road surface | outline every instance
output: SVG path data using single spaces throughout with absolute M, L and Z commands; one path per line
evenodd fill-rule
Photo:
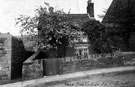
M 62 83 L 47 84 L 45 87 L 135 87 L 135 71 L 131 71 L 129 72 L 113 73 L 106 74 L 96 75 L 90 76 L 86 78 L 87 77 L 83 78 L 82 78 L 71 81 L 70 80 Z

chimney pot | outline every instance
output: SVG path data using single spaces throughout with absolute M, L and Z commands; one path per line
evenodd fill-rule
M 88 0 L 87 13 L 89 16 L 90 17 L 94 17 L 94 3 L 92 3 L 92 0 Z
M 88 0 L 88 3 L 92 3 L 92 0 Z

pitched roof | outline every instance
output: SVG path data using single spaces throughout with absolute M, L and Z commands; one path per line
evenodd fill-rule
M 85 22 L 89 20 L 90 20 L 87 14 L 67 14 L 67 17 L 69 17 L 69 21 L 70 20 L 80 25 L 80 26 Z
M 31 56 L 29 58 L 22 63 L 33 63 L 33 60 L 36 59 L 36 58 L 39 54 L 41 51 L 42 50 L 39 50 L 37 51 Z
M 113 0 L 105 16 L 102 21 L 102 23 L 112 23 L 122 21 L 129 20 L 130 17 L 135 18 L 135 0 Z

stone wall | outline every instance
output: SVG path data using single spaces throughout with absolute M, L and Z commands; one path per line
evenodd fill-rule
M 73 57 L 57 58 L 44 59 L 38 60 L 38 59 L 36 60 L 32 63 L 28 63 L 23 65 L 23 78 L 25 79 L 29 79 L 38 78 L 44 76 L 48 76 L 64 74 L 69 73 L 75 72 L 88 70 L 100 68 L 119 67 L 117 66 L 127 66 L 127 63 L 131 62 L 128 60 L 131 60 L 133 64 L 134 65 L 135 65 L 135 61 L 134 56 L 135 58 L 135 53 L 133 54 L 127 54 L 125 55 L 117 53 L 113 53 L 115 54 L 92 54 L 87 56 L 77 57 Z M 125 62 L 126 61 L 128 62 Z
M 10 79 L 11 75 L 10 72 L 11 74 L 11 65 L 10 67 L 11 63 L 11 35 L 7 34 L 0 34 L 0 80 L 5 79 Z
M 23 66 L 22 75 L 22 79 L 33 79 L 43 77 L 43 70 L 41 60 L 34 60 L 33 63 L 24 63 Z
M 65 58 L 60 59 L 62 58 L 59 59 L 60 63 L 60 68 L 62 68 L 61 71 L 62 74 L 74 72 L 89 70 L 97 68 L 109 67 L 110 65 L 112 68 L 113 64 L 111 64 L 112 60 L 113 62 L 117 61 L 118 58 L 117 57 L 116 59 L 114 54 L 90 54 L 92 55 L 88 55 L 86 58 L 86 56 L 82 57 L 84 56 L 80 57 L 68 57 L 64 59 Z
M 132 61 L 131 65 L 135 65 L 135 61 L 133 61 L 135 56 L 135 54 L 128 56 L 127 54 L 125 55 L 122 54 L 122 55 L 118 53 L 113 53 L 115 54 L 92 54 L 87 56 L 77 57 L 70 57 L 62 58 L 58 58 L 42 59 L 44 60 L 43 67 L 44 67 L 43 70 L 45 73 L 44 75 L 53 75 L 62 74 L 74 72 L 89 70 L 94 69 L 101 68 L 116 67 L 123 66 L 127 66 L 127 63 L 129 66 L 130 61 Z
M 116 61 L 113 59 L 109 59 L 114 56 L 116 55 L 112 54 L 93 54 L 91 55 L 79 57 L 73 57 L 57 58 L 41 59 L 42 61 L 40 62 L 40 66 L 37 66 L 44 69 L 40 72 L 42 72 L 44 76 L 49 76 L 53 75 L 62 74 L 73 72 L 81 71 L 85 70 L 89 70 L 96 67 L 99 68 L 97 67 L 103 66 L 105 65 L 104 61 L 107 63 L 108 62 L 113 60 Z M 30 73 L 26 73 L 30 75 L 28 76 L 32 75 L 30 76 L 33 77 L 35 76 L 32 76 L 34 72 L 35 73 L 38 74 L 38 72 L 34 71 L 31 70 L 35 68 L 36 70 L 36 67 L 33 67 L 33 64 L 31 64 L 27 66 L 25 64 L 24 68 L 23 66 L 24 70 L 25 70 Z M 104 60 L 103 62 L 102 59 L 104 59 Z
M 14 79 L 21 78 L 22 74 L 22 63 L 30 56 L 28 52 L 24 49 L 24 46 L 22 40 L 15 37 L 9 34 L 0 34 L 0 80 L 7 79 L 9 80 Z
M 102 59 L 96 59 L 98 60 L 91 59 L 79 60 L 68 62 L 61 62 L 62 68 L 62 72 L 63 74 L 68 73 L 82 71 L 90 70 L 100 68 L 104 68 L 118 66 L 122 65 L 122 61 L 121 60 L 117 60 L 117 58 L 102 58 L 104 59 L 100 58 Z
M 127 52 L 128 53 L 123 52 L 122 53 L 108 54 L 94 54 L 90 55 L 87 57 L 86 58 L 82 57 L 81 56 L 78 60 L 78 57 L 68 57 L 64 59 L 63 58 L 58 60 L 62 61 L 61 62 L 61 64 L 60 64 L 62 68 L 61 72 L 62 74 L 74 72 L 81 71 L 89 70 L 93 69 L 102 68 L 117 67 L 122 66 L 135 66 L 135 53 L 131 53 Z

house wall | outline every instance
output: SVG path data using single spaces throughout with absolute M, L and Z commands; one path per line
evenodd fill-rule
M 6 79 L 10 79 L 11 75 L 11 52 L 12 54 L 11 49 L 11 35 L 7 34 L 0 34 L 0 80 Z

